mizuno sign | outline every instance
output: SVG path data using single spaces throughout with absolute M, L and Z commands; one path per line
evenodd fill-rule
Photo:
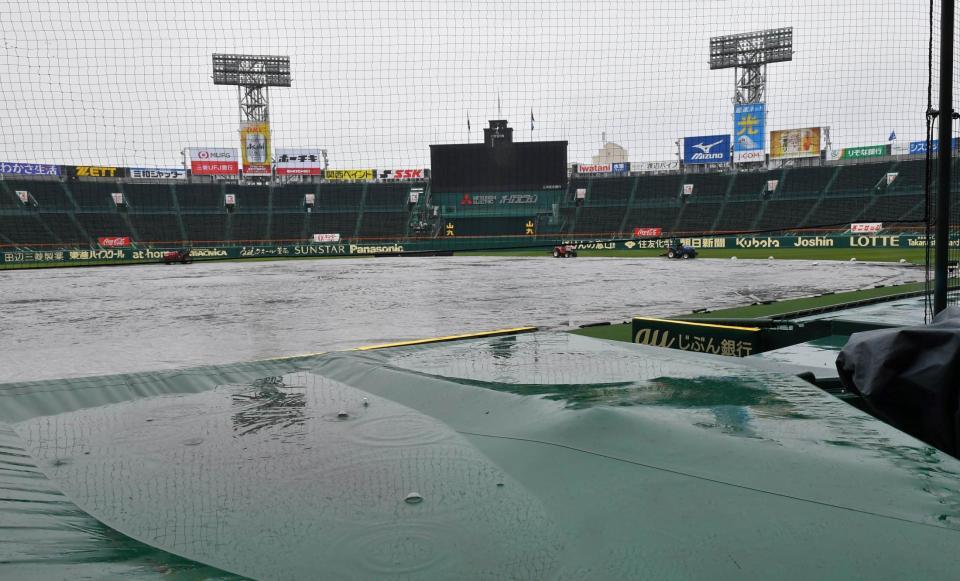
M 684 164 L 730 163 L 730 135 L 718 135 L 691 137 L 684 138 Z

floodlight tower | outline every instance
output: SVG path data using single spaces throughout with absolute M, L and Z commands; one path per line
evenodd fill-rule
M 237 85 L 241 122 L 269 122 L 269 98 L 268 87 L 291 87 L 290 61 L 289 57 L 283 56 L 242 55 L 230 54 L 213 54 L 213 81 L 215 85 Z
M 735 83 L 734 104 L 764 103 L 765 99 L 766 73 L 766 64 L 791 61 L 793 56 L 792 43 L 792 27 L 710 38 L 710 70 L 735 68 Z

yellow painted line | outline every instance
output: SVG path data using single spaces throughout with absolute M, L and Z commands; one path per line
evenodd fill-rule
M 514 328 L 488 331 L 422 339 L 364 346 L 354 348 L 350 351 L 363 351 L 405 346 L 409 346 L 468 339 L 525 333 L 537 331 L 538 327 L 518 327 Z
M 252 363 L 279 361 L 311 357 L 323 355 L 328 352 L 314 352 L 312 353 L 297 354 L 285 356 L 272 357 L 264 359 L 253 360 Z
M 666 323 L 703 327 L 723 329 L 758 332 L 762 329 L 755 327 L 744 327 L 727 325 L 711 324 L 686 321 L 663 319 L 647 317 L 634 317 L 634 320 L 648 321 Z

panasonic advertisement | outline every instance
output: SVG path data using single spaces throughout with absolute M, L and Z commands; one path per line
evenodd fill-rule
M 730 134 L 689 137 L 684 138 L 684 163 L 688 165 L 699 164 L 720 164 L 729 163 L 731 158 Z

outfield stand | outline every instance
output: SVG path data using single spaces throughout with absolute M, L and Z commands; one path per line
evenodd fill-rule
M 186 240 L 194 244 L 199 244 L 217 243 L 227 240 L 226 229 L 226 224 L 227 218 L 226 214 L 182 214 L 182 219 L 186 236 Z
M 245 241 L 250 242 L 267 240 L 269 237 L 268 233 L 269 215 L 265 213 L 238 213 L 230 214 L 229 223 L 230 230 L 228 238 L 232 240 Z
M 14 244 L 19 246 L 28 245 L 52 245 L 61 242 L 50 234 L 41 221 L 40 215 L 36 213 L 26 213 L 14 215 L 0 215 L 0 235 Z
M 37 203 L 38 208 L 44 211 L 72 211 L 75 207 L 67 194 L 61 182 L 55 181 L 9 180 L 6 186 L 13 192 L 19 190 L 28 191 Z
M 728 201 L 723 207 L 719 217 L 714 226 L 714 230 L 724 232 L 736 232 L 749 230 L 756 218 L 761 202 L 758 196 L 756 200 L 745 202 L 736 202 Z
M 615 235 L 618 233 L 625 214 L 626 208 L 622 206 L 620 207 L 606 208 L 599 208 L 583 207 L 576 223 L 576 232 L 595 235 Z
M 262 212 L 268 209 L 270 204 L 271 188 L 264 186 L 239 186 L 234 184 L 224 185 L 224 194 L 233 194 L 236 198 L 236 207 L 241 210 L 246 211 Z
M 405 184 L 371 184 L 368 189 L 366 197 L 365 208 L 388 209 L 403 209 L 407 203 L 409 198 L 409 185 Z
M 675 227 L 676 231 L 684 233 L 700 233 L 710 231 L 719 214 L 722 204 L 697 201 L 687 202 L 680 213 L 679 219 Z
M 84 234 L 75 224 L 70 214 L 66 213 L 46 212 L 39 212 L 39 218 L 59 241 L 64 244 L 73 245 L 87 245 L 91 243 L 91 238 Z M 92 241 L 95 242 L 95 234 Z
M 324 212 L 320 213 L 314 212 L 308 215 L 306 237 L 308 238 L 317 233 L 324 234 L 339 234 L 344 238 L 350 238 L 354 236 L 358 214 L 357 212 Z
M 89 182 L 75 183 L 69 185 L 70 192 L 77 206 L 81 210 L 110 210 L 115 209 L 116 205 L 108 188 L 104 188 L 102 184 Z M 117 187 L 114 191 L 121 191 Z
M 629 201 L 632 192 L 637 182 L 636 178 L 618 178 L 611 178 L 593 179 L 589 188 L 586 200 L 587 205 L 611 205 L 626 206 Z M 621 219 L 623 214 L 621 211 L 620 215 Z
M 273 213 L 271 217 L 271 223 L 270 238 L 274 240 L 295 241 L 301 241 L 309 237 L 314 233 L 322 233 L 320 232 L 306 232 L 308 214 L 302 211 L 297 213 Z
M 177 214 L 136 214 L 130 213 L 129 219 L 138 236 L 136 242 L 141 243 L 176 243 L 183 240 L 183 234 L 180 227 L 180 222 Z
M 331 184 L 320 184 L 319 191 L 316 200 L 317 205 L 327 208 L 333 208 L 344 209 L 355 208 L 360 209 L 365 184 L 341 184 L 333 183 Z
M 305 196 L 308 194 L 317 194 L 317 187 L 312 185 L 292 184 L 287 186 L 272 188 L 273 209 L 275 212 L 279 210 L 304 211 L 305 207 Z
M 125 199 L 131 211 L 144 212 L 156 212 L 175 211 L 171 186 L 164 184 L 124 184 L 124 191 Z
M 409 218 L 407 212 L 388 212 L 368 211 L 363 214 L 361 226 L 356 235 L 361 238 L 397 238 L 397 233 L 403 233 Z
M 224 195 L 222 187 L 218 184 L 193 184 L 178 186 L 176 189 L 177 200 L 181 211 L 200 210 L 220 210 L 224 209 Z
M 77 213 L 76 218 L 89 236 L 92 242 L 96 242 L 98 237 L 133 236 L 124 217 L 115 211 L 111 212 L 105 212 Z
M 417 235 L 445 236 L 443 225 L 453 221 L 457 236 L 524 235 L 528 220 L 534 220 L 538 234 L 556 232 L 566 236 L 629 236 L 634 227 L 661 228 L 665 234 L 788 230 L 800 228 L 841 227 L 857 220 L 891 223 L 920 222 L 924 219 L 923 190 L 923 159 L 901 161 L 779 169 L 755 172 L 703 174 L 647 174 L 611 177 L 574 176 L 554 209 L 544 195 L 535 209 L 524 203 L 467 208 L 446 202 L 427 227 L 416 229 Z M 412 216 L 427 216 L 430 202 L 422 197 L 417 207 L 409 204 L 410 183 L 329 183 L 274 186 L 198 183 L 84 182 L 16 179 L 0 181 L 0 244 L 94 245 L 98 236 L 131 236 L 136 243 L 192 243 L 213 244 L 230 241 L 302 241 L 317 233 L 338 233 L 344 238 L 395 240 L 404 239 Z M 38 204 L 24 208 L 13 192 L 28 190 Z M 116 209 L 110 193 L 123 191 L 128 207 Z M 224 206 L 224 193 L 237 196 L 236 207 L 231 212 Z M 303 200 L 307 194 L 316 194 L 314 207 L 308 212 Z M 587 188 L 587 199 L 578 202 L 574 194 L 577 188 Z M 683 184 L 693 184 L 693 195 L 682 197 Z M 767 192 L 767 180 L 779 180 L 774 192 Z M 896 171 L 898 178 L 887 186 L 886 174 Z

